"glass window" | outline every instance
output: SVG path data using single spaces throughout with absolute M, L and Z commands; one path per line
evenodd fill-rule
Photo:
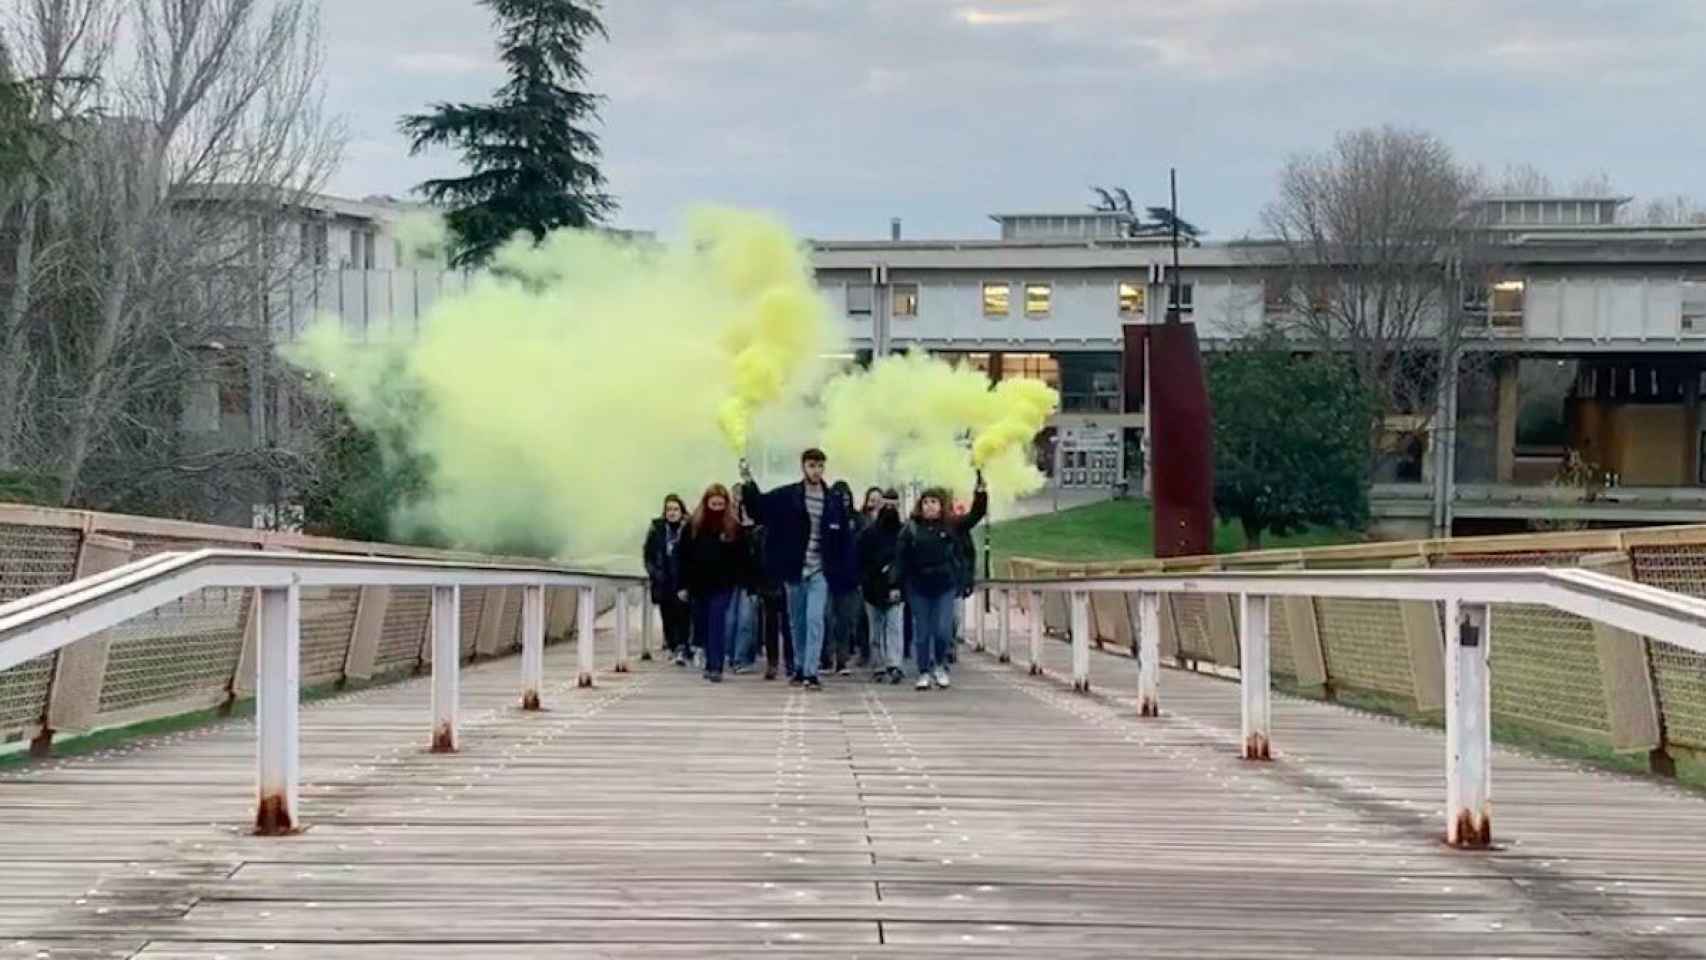
M 1147 289 L 1145 285 L 1135 281 L 1123 281 L 1118 284 L 1118 312 L 1123 317 L 1143 317 L 1146 312 L 1146 301 Z
M 892 308 L 891 315 L 896 318 L 907 319 L 917 318 L 919 303 L 919 285 L 915 283 L 897 283 L 892 285 Z
M 1009 314 L 1010 306 L 1010 284 L 1003 282 L 984 282 L 982 289 L 983 314 L 987 317 L 1005 317 Z
M 846 288 L 846 304 L 848 316 L 867 318 L 872 314 L 873 294 L 873 287 L 868 284 L 861 284 L 849 283 Z
M 1194 291 L 1193 284 L 1182 283 L 1176 286 L 1169 285 L 1169 310 L 1176 310 L 1183 314 L 1193 313 Z
M 1064 412 L 1083 413 L 1097 412 L 1108 413 L 1120 413 L 1122 394 L 1122 355 L 1117 352 L 1064 352 L 1056 355 L 1060 378 L 1061 406 Z
M 1025 377 L 1039 380 L 1058 390 L 1061 385 L 1061 364 L 1054 355 L 1045 353 L 1008 353 L 1002 355 L 1002 378 Z
M 1521 328 L 1523 324 L 1523 308 L 1525 288 L 1525 282 L 1520 280 L 1496 282 L 1492 287 L 1488 320 L 1491 326 Z
M 1025 311 L 1027 316 L 1033 317 L 1046 316 L 1051 312 L 1052 290 L 1052 285 L 1048 283 L 1027 283 L 1025 287 Z

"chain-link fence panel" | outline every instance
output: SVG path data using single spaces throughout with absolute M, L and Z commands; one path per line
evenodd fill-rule
M 309 587 L 301 589 L 300 606 L 301 682 L 305 685 L 325 683 L 341 679 L 344 675 L 359 602 L 360 590 L 354 587 Z
M 431 588 L 393 588 L 382 626 L 380 643 L 375 666 L 376 673 L 390 673 L 414 670 L 422 661 L 431 611 Z
M 1290 625 L 1285 614 L 1287 600 L 1281 597 L 1273 597 L 1269 599 L 1268 612 L 1270 660 L 1270 669 L 1273 674 L 1293 678 L 1297 675 Z
M 1396 601 L 1352 598 L 1317 598 L 1316 603 L 1318 627 L 1329 679 L 1332 683 L 1394 695 L 1414 702 L 1415 688 L 1400 608 Z
M 0 524 L 0 603 L 9 602 L 69 582 L 74 576 L 80 543 L 80 532 L 71 529 L 7 524 Z M 49 653 L 0 672 L 0 742 L 17 739 L 40 723 L 44 715 L 56 657 Z
M 1588 734 L 1599 739 L 1610 735 L 1610 726 L 1601 667 L 1591 621 L 1539 604 L 1494 604 L 1491 608 L 1490 660 L 1492 712 L 1497 717 Z M 1581 555 L 1575 552 L 1528 551 L 1453 555 L 1436 558 L 1432 566 L 1444 569 L 1578 566 Z
M 487 594 L 487 590 L 483 588 L 465 588 L 461 589 L 459 628 L 460 653 L 463 660 L 471 658 L 475 653 L 478 628 Z
M 517 588 L 505 591 L 505 604 L 498 630 L 498 653 L 507 652 L 519 649 L 521 642 L 521 613 L 525 590 Z
M 1706 751 L 1706 656 L 1667 643 L 1650 642 L 1650 654 L 1656 691 L 1664 720 L 1666 737 L 1671 743 Z M 1630 551 L 1635 579 L 1640 582 L 1696 597 L 1706 597 L 1706 544 L 1637 546 Z
M 1180 655 L 1189 659 L 1212 662 L 1214 658 L 1210 637 L 1206 597 L 1198 594 L 1172 594 L 1170 600 L 1173 606 L 1174 620 Z

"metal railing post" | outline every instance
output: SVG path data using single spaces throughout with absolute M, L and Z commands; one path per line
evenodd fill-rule
M 1041 663 L 1041 655 L 1043 628 L 1042 593 L 1036 589 L 1032 589 L 1027 592 L 1029 602 L 1028 621 L 1028 651 L 1029 671 L 1030 675 L 1040 675 L 1043 671 Z
M 1485 849 L 1491 845 L 1490 722 L 1490 688 L 1487 668 L 1490 636 L 1490 610 L 1487 604 L 1462 603 L 1455 599 L 1446 601 L 1447 648 L 1446 654 L 1447 844 L 1463 849 Z
M 579 588 L 577 600 L 577 639 L 578 665 L 577 686 L 581 688 L 593 687 L 595 634 L 597 613 L 595 588 L 590 585 Z
M 615 655 L 614 672 L 621 673 L 629 672 L 628 652 L 631 606 L 631 588 L 625 586 L 615 587 Z
M 968 624 L 975 623 L 975 631 L 974 650 L 978 652 L 986 651 L 985 630 L 985 611 L 989 593 L 988 588 L 975 590 L 968 600 L 971 608 Z
M 641 621 L 641 647 L 640 660 L 649 661 L 653 660 L 652 647 L 654 624 L 654 606 L 651 602 L 648 593 L 648 587 L 642 586 L 637 588 Z
M 1154 592 L 1140 592 L 1138 597 L 1139 605 L 1139 642 L 1138 711 L 1140 717 L 1159 717 L 1160 648 L 1160 628 L 1162 595 Z
M 460 586 L 432 586 L 430 624 L 432 636 L 431 691 L 432 719 L 431 751 L 437 753 L 455 752 L 458 748 L 458 712 L 460 657 Z
M 1271 719 L 1268 596 L 1240 594 L 1241 603 L 1239 631 L 1240 682 L 1242 706 L 1242 755 L 1245 760 L 1270 760 L 1270 741 Z
M 259 591 L 259 643 L 256 716 L 257 744 L 257 808 L 255 832 L 260 835 L 282 835 L 296 832 L 301 827 L 298 816 L 299 752 L 300 627 L 300 588 L 294 584 L 283 588 L 266 588 Z
M 1090 600 L 1088 591 L 1074 590 L 1070 596 L 1070 601 L 1073 689 L 1078 692 L 1088 692 L 1090 688 L 1089 673 L 1090 615 Z
M 524 586 L 522 598 L 522 653 L 521 657 L 522 683 L 522 709 L 529 711 L 541 710 L 541 694 L 544 683 L 545 596 L 543 586 Z
M 1011 618 L 1013 598 L 1013 591 L 1007 587 L 999 590 L 998 662 L 1005 664 L 1011 661 Z

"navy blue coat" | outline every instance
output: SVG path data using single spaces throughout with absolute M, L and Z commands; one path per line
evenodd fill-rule
M 755 483 L 743 484 L 741 501 L 750 516 L 765 527 L 764 572 L 772 580 L 790 584 L 801 582 L 809 536 L 809 517 L 805 503 L 804 481 L 799 481 L 767 492 L 761 492 Z M 825 501 L 820 534 L 820 553 L 824 566 L 823 571 L 831 589 L 840 592 L 856 589 L 858 582 L 856 538 L 852 517 L 844 504 L 830 493 L 829 484 L 824 484 Z

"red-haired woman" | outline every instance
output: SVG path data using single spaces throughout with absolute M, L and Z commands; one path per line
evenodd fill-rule
M 689 524 L 683 562 L 683 573 L 693 605 L 694 631 L 705 657 L 704 677 L 711 682 L 721 682 L 730 631 L 730 610 L 735 594 L 750 578 L 751 551 L 727 488 L 720 484 L 712 484 L 705 490 Z

